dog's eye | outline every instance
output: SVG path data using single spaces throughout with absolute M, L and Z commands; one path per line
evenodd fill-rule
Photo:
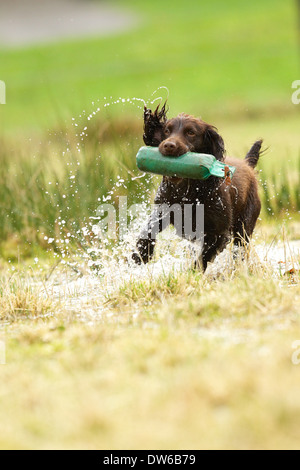
M 165 131 L 165 135 L 170 135 L 171 133 L 170 129 L 166 128 Z
M 196 133 L 191 129 L 190 129 L 186 131 L 186 135 L 188 135 L 190 137 L 195 137 L 196 135 Z

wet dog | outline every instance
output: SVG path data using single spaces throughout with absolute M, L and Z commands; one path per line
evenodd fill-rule
M 262 140 L 256 141 L 243 160 L 225 157 L 224 141 L 215 127 L 199 119 L 184 113 L 172 119 L 167 119 L 166 112 L 166 104 L 160 110 L 158 106 L 154 112 L 145 107 L 144 114 L 144 133 L 143 138 L 146 145 L 157 147 L 164 156 L 171 156 L 175 158 L 187 152 L 207 153 L 214 155 L 217 160 L 236 167 L 230 186 L 226 184 L 226 178 L 211 176 L 206 180 L 199 180 L 183 178 L 163 177 L 155 198 L 156 209 L 152 213 L 137 242 L 137 250 L 132 256 L 134 261 L 139 264 L 148 262 L 153 256 L 157 236 L 165 227 L 165 221 L 168 217 L 169 223 L 174 225 L 174 214 L 170 209 L 175 203 L 183 208 L 188 203 L 192 209 L 192 226 L 195 226 L 197 206 L 204 205 L 204 222 L 203 247 L 201 256 L 197 263 L 205 271 L 208 263 L 213 261 L 217 254 L 221 252 L 233 237 L 235 246 L 248 243 L 255 227 L 261 208 L 255 169 L 261 153 Z M 176 229 L 177 233 L 182 237 L 197 241 L 197 236 L 191 239 L 184 231 L 184 227 L 180 230 Z M 159 209 L 164 206 L 164 210 Z

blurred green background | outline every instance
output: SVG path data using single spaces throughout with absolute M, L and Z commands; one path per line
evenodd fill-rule
M 58 118 L 68 118 L 91 106 L 91 102 L 106 96 L 150 98 L 152 92 L 162 85 L 170 89 L 170 113 L 185 111 L 201 115 L 211 121 L 221 116 L 227 119 L 235 117 L 251 118 L 260 114 L 267 116 L 292 114 L 297 111 L 291 101 L 291 83 L 299 77 L 299 45 L 297 39 L 297 6 L 295 1 L 265 0 L 260 1 L 214 0 L 210 2 L 190 0 L 168 2 L 153 0 L 136 1 L 125 0 L 108 4 L 134 14 L 135 20 L 129 31 L 99 38 L 65 40 L 47 45 L 6 49 L 2 47 L 0 53 L 0 77 L 7 83 L 7 106 L 1 108 L 1 132 L 32 131 L 55 126 Z

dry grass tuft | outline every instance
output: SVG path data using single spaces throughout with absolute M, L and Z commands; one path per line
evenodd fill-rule
M 11 322 L 26 318 L 31 319 L 36 319 L 45 317 L 51 313 L 51 309 L 53 306 L 51 299 L 45 294 L 44 290 L 34 285 L 32 280 L 29 276 L 18 275 L 6 276 L 2 276 L 0 280 L 0 320 L 3 321 Z

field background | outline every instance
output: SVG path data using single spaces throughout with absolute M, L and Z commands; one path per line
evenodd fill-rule
M 123 7 L 131 8 L 139 14 L 136 27 L 128 33 L 106 38 L 66 42 L 47 46 L 11 51 L 1 51 L 1 78 L 8 84 L 9 106 L 1 115 L 1 132 L 31 131 L 55 127 L 59 118 L 76 116 L 98 99 L 105 97 L 139 97 L 147 100 L 158 87 L 165 86 L 170 89 L 170 113 L 175 114 L 183 110 L 200 115 L 207 119 L 219 122 L 220 117 L 226 122 L 230 118 L 237 120 L 262 116 L 268 118 L 297 113 L 291 102 L 291 84 L 297 77 L 299 62 L 299 50 L 297 38 L 297 21 L 296 2 L 267 1 L 250 3 L 231 0 L 225 3 L 218 0 L 214 0 L 209 4 L 189 0 L 184 4 L 178 0 L 171 3 L 155 1 L 136 2 L 129 0 L 118 3 Z
M 146 194 L 150 201 L 158 179 L 131 180 L 139 174 L 135 166 L 135 153 L 142 144 L 142 102 L 169 95 L 169 116 L 184 112 L 196 114 L 219 128 L 229 154 L 243 157 L 255 139 L 263 137 L 266 151 L 259 168 L 263 209 L 256 235 L 257 243 L 299 240 L 300 135 L 299 130 L 299 107 L 291 103 L 292 82 L 299 79 L 300 52 L 296 1 L 184 1 L 126 0 L 113 3 L 136 15 L 136 25 L 129 31 L 102 38 L 79 39 L 13 49 L 0 47 L 0 77 L 7 85 L 7 104 L 0 106 L 0 271 L 0 335 L 6 343 L 6 365 L 0 366 L 1 425 L 0 446 L 6 448 L 299 448 L 299 368 L 291 363 L 292 343 L 299 339 L 299 274 L 274 278 L 266 265 L 248 262 L 216 279 L 189 272 L 165 274 L 158 278 L 126 277 L 114 292 L 106 292 L 102 278 L 91 288 L 92 296 L 74 302 L 71 309 L 65 306 L 77 293 L 67 286 L 75 272 L 65 268 L 50 286 L 60 247 L 55 241 L 50 249 L 46 237 L 61 238 L 68 232 L 73 236 L 72 257 L 84 243 L 75 235 L 96 211 L 100 199 L 113 189 L 112 200 L 125 193 L 133 203 Z M 63 295 L 53 295 L 55 284 L 67 284 Z M 85 311 L 102 312 L 100 316 L 84 322 Z M 122 177 L 128 189 L 115 183 Z M 76 183 L 70 184 L 70 176 L 75 176 Z

